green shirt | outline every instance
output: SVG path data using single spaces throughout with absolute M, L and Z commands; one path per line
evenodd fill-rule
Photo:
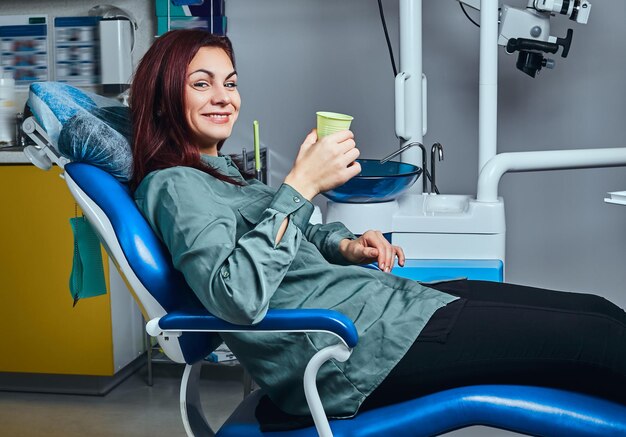
M 339 241 L 355 236 L 340 223 L 317 225 L 308 224 L 314 206 L 288 185 L 284 184 L 276 190 L 254 180 L 245 182 L 228 156 L 203 156 L 203 160 L 222 173 L 244 182 L 242 186 L 226 183 L 194 168 L 175 167 L 150 173 L 142 182 L 134 194 L 138 206 L 171 253 L 174 266 L 182 272 L 191 288 L 211 313 L 227 321 L 240 324 L 251 324 L 261 321 L 269 308 L 321 308 L 339 311 L 353 320 L 360 340 L 346 363 L 328 362 L 322 366 L 318 375 L 318 389 L 327 414 L 338 418 L 354 415 L 363 401 L 380 383 L 406 352 L 434 312 L 456 298 L 409 280 L 375 270 L 348 264 L 338 251 Z M 304 395 L 302 377 L 308 360 L 320 349 L 338 342 L 337 337 L 324 333 L 222 333 L 222 338 L 259 385 L 281 409 L 290 414 L 309 414 Z M 275 237 L 281 224 L 287 216 L 289 223 L 280 242 L 275 245 Z

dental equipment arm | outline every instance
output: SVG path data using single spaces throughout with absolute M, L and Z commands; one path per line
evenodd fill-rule
M 550 35 L 550 17 L 555 14 L 565 15 L 571 20 L 581 24 L 586 24 L 589 17 L 591 6 L 590 2 L 586 0 L 529 0 L 525 9 L 503 5 L 500 10 L 498 44 L 505 47 L 507 53 L 519 52 L 516 67 L 533 78 L 544 67 L 552 69 L 555 65 L 555 60 L 544 57 L 545 53 L 555 54 L 562 47 L 561 57 L 567 57 L 573 36 L 573 30 L 569 28 L 565 37 L 561 38 Z M 462 4 L 478 10 L 480 9 L 480 0 L 457 0 Z

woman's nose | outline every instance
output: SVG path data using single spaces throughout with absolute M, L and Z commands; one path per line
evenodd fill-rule
M 225 87 L 216 87 L 212 97 L 212 103 L 215 104 L 229 104 L 231 101 L 231 97 Z

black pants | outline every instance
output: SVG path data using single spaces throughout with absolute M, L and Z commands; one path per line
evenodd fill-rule
M 558 388 L 590 394 L 621 403 L 626 404 L 626 312 L 605 299 L 594 295 L 553 291 L 510 284 L 479 281 L 458 280 L 429 286 L 461 298 L 435 312 L 410 349 L 376 390 L 370 394 L 361 407 L 361 411 L 410 399 L 451 388 L 481 384 L 500 384 L 531 385 Z M 311 417 L 285 415 L 264 396 L 256 411 L 263 430 L 278 430 L 311 425 Z
M 480 384 L 510 384 L 552 387 L 590 394 L 626 404 L 626 313 L 606 299 L 593 295 L 552 291 L 508 284 L 462 280 L 438 284 L 431 287 L 462 298 L 436 311 L 408 352 L 378 388 L 367 398 L 362 408 L 366 409 L 410 399 L 449 388 Z

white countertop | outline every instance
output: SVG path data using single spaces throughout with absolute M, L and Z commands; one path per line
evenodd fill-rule
M 0 164 L 31 164 L 30 160 L 29 160 L 21 150 L 4 150 L 0 149 Z

